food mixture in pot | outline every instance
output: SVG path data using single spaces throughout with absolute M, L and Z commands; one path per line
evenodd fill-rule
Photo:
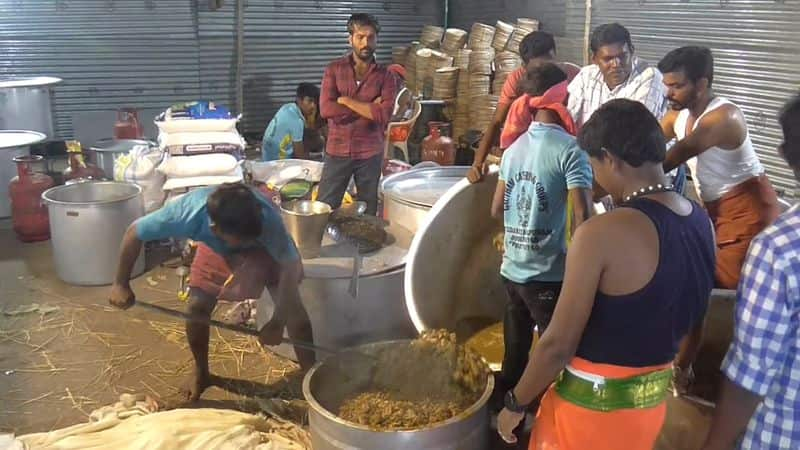
M 378 354 L 371 389 L 357 394 L 345 400 L 339 410 L 339 415 L 346 420 L 382 430 L 414 429 L 450 419 L 463 411 L 478 400 L 486 385 L 489 374 L 488 367 L 478 354 L 456 343 L 455 334 L 445 330 L 424 331 L 420 337 L 409 344 L 388 348 Z

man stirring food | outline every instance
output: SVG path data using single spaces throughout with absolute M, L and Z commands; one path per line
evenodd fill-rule
M 269 201 L 243 184 L 235 183 L 195 190 L 167 204 L 162 208 L 139 219 L 130 226 L 123 237 L 117 274 L 110 295 L 110 304 L 125 309 L 135 304 L 135 295 L 130 286 L 131 272 L 144 242 L 171 238 L 192 239 L 200 244 L 190 270 L 188 313 L 205 320 L 210 318 L 218 299 L 241 300 L 260 297 L 266 284 L 275 303 L 272 318 L 260 329 L 260 341 L 265 345 L 279 345 L 286 327 L 290 337 L 299 341 L 314 342 L 308 315 L 301 302 L 298 289 L 302 276 L 302 263 L 293 241 L 284 228 L 280 215 Z M 208 364 L 209 324 L 189 321 L 186 325 L 187 338 L 195 363 L 195 371 L 186 388 L 187 399 L 194 401 L 199 399 L 205 389 L 219 381 L 210 373 Z M 307 371 L 314 362 L 314 352 L 295 348 L 300 365 Z

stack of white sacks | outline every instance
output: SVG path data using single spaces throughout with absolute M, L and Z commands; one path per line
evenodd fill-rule
M 166 178 L 163 187 L 168 201 L 177 197 L 195 188 L 242 181 L 244 177 L 240 161 L 244 159 L 245 141 L 235 128 L 238 118 L 200 119 L 170 119 L 168 110 L 163 120 L 155 122 L 159 129 L 158 145 L 164 155 L 163 160 L 156 170 Z

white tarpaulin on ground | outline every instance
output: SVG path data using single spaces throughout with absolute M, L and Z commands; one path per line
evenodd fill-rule
M 148 402 L 140 401 L 126 407 L 115 406 L 102 408 L 91 415 L 94 421 L 54 431 L 20 436 L 15 439 L 0 435 L 0 450 L 203 450 L 207 449 L 230 450 L 311 450 L 310 438 L 307 431 L 290 422 L 232 410 L 216 409 L 180 409 L 152 413 Z

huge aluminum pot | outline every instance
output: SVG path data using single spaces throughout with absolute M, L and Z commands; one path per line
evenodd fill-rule
M 6 218 L 11 216 L 11 206 L 9 194 L 9 184 L 13 178 L 17 175 L 17 166 L 13 158 L 19 156 L 27 156 L 30 152 L 30 146 L 43 141 L 46 137 L 44 134 L 33 131 L 11 130 L 0 131 L 0 218 Z
M 42 194 L 43 200 L 47 203 L 51 228 L 51 240 L 56 271 L 60 279 L 70 284 L 83 285 L 106 285 L 113 282 L 118 263 L 120 246 L 124 234 L 129 225 L 144 214 L 142 188 L 133 183 L 115 182 L 84 182 L 51 188 Z M 134 266 L 132 276 L 137 276 L 145 270 L 143 250 Z
M 435 204 L 414 237 L 406 261 L 405 288 L 406 305 L 411 319 L 418 331 L 434 328 L 445 328 L 453 330 L 462 335 L 470 335 L 478 329 L 464 329 L 474 326 L 485 325 L 502 320 L 506 296 L 499 274 L 501 255 L 493 244 L 493 237 L 502 231 L 502 221 L 491 218 L 490 210 L 491 203 L 498 177 L 495 173 L 486 176 L 484 182 L 473 184 L 464 178 L 448 190 Z
M 449 189 L 465 177 L 470 167 L 463 166 L 452 166 L 448 167 L 437 167 L 414 169 L 398 173 L 387 177 L 382 180 L 380 189 L 383 201 L 383 218 L 391 223 L 399 225 L 414 233 L 418 230 L 436 201 Z
M 37 77 L 32 78 L 11 80 L 0 82 L 0 129 L 22 129 L 40 132 L 52 139 L 55 135 L 51 102 L 51 87 L 63 80 L 52 77 Z
M 317 364 L 306 374 L 303 383 L 303 394 L 309 405 L 309 426 L 314 450 L 346 450 L 403 449 L 426 450 L 480 450 L 488 448 L 489 419 L 487 403 L 494 387 L 493 377 L 487 377 L 487 383 L 481 397 L 464 412 L 446 421 L 424 428 L 406 431 L 376 431 L 366 426 L 344 420 L 335 414 L 344 399 L 369 388 L 371 371 L 369 365 L 373 360 L 360 354 L 373 354 L 381 349 L 410 342 L 406 340 L 373 343 L 353 348 L 332 356 Z

